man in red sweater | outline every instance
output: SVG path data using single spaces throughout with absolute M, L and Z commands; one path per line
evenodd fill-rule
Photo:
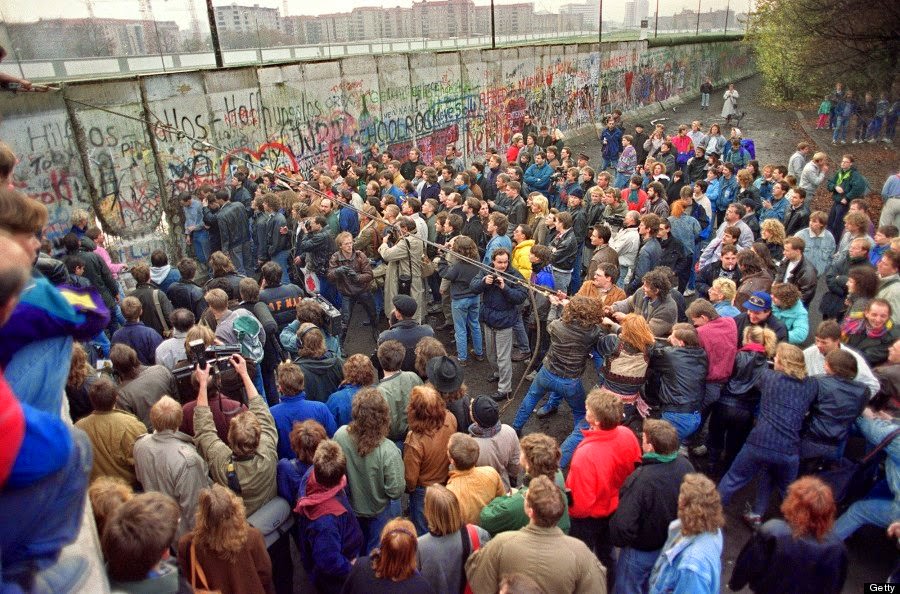
M 697 329 L 701 347 L 706 351 L 709 363 L 703 399 L 701 403 L 701 424 L 692 441 L 700 444 L 705 437 L 704 427 L 708 419 L 712 405 L 719 399 L 723 386 L 731 376 L 738 348 L 737 326 L 733 318 L 721 316 L 712 304 L 704 299 L 697 299 L 686 309 L 686 315 Z M 693 453 L 697 455 L 704 455 L 706 448 L 702 445 L 694 448 Z
M 624 406 L 619 398 L 610 391 L 598 388 L 591 391 L 586 400 L 586 420 L 590 428 L 583 431 L 584 438 L 574 452 L 566 485 L 570 490 L 572 497 L 570 508 L 571 526 L 569 534 L 585 542 L 607 569 L 607 583 L 615 583 L 614 574 L 613 546 L 609 538 L 609 519 L 619 504 L 619 490 L 628 476 L 633 472 L 641 458 L 641 448 L 633 432 L 620 424 L 624 414 Z

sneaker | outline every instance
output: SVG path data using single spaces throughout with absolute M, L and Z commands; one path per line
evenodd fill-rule
M 874 138 L 870 139 L 867 142 L 871 144 L 871 143 L 875 143 L 876 141 L 876 139 Z
M 678 454 L 687 458 L 689 453 L 688 449 L 685 445 L 681 445 L 678 450 Z
M 694 289 L 689 289 L 685 291 L 684 296 L 685 298 L 690 297 L 696 295 L 696 290 Z
M 528 381 L 532 381 L 536 378 L 537 372 L 538 371 L 532 371 L 526 375 L 525 378 Z
M 832 145 L 836 145 L 838 144 L 837 141 L 833 140 L 832 143 Z
M 498 392 L 491 395 L 492 399 L 500 402 L 509 400 L 512 397 L 510 392 Z
M 845 140 L 841 140 L 840 143 L 841 144 L 843 145 L 847 144 L 847 141 Z
M 486 357 L 482 354 L 480 355 L 476 353 L 471 354 L 475 360 L 479 362 L 481 362 L 485 361 Z
M 690 453 L 695 456 L 702 457 L 708 455 L 708 450 L 705 445 L 701 445 L 690 449 Z
M 466 367 L 468 366 L 468 362 L 467 359 L 457 359 L 458 365 L 461 367 Z
M 516 351 L 518 352 L 513 353 L 511 359 L 514 362 L 520 362 L 528 360 L 531 358 L 531 353 L 525 353 L 520 351 Z
M 549 416 L 557 414 L 558 410 L 558 407 L 552 407 L 545 405 L 538 410 L 536 414 L 537 418 L 545 418 Z
M 859 141 L 857 139 L 853 139 L 851 142 L 851 144 L 857 144 Z
M 499 382 L 499 376 L 495 375 L 493 375 L 489 377 L 487 381 L 490 383 L 495 383 Z
M 75 556 L 61 559 L 54 565 L 37 573 L 34 577 L 31 592 L 42 594 L 51 594 L 73 592 L 79 591 L 89 576 L 90 567 L 88 561 L 81 557 Z

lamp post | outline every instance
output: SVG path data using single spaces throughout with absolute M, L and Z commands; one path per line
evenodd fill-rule
M 491 0 L 490 4 L 491 16 L 491 48 L 496 50 L 496 39 L 495 16 L 495 4 L 494 0 Z
M 696 36 L 700 36 L 699 35 L 700 17 L 701 5 L 702 0 L 698 0 L 697 18 L 696 27 Z
M 658 38 L 658 29 L 659 7 L 659 0 L 656 0 L 656 11 L 655 15 L 654 34 L 654 38 Z
M 727 34 L 730 9 L 730 0 L 727 0 L 726 10 L 725 23 L 724 33 Z
M 603 8 L 603 0 L 599 0 L 598 19 L 599 23 L 598 28 L 598 42 L 602 44 L 602 34 L 603 20 L 602 16 Z

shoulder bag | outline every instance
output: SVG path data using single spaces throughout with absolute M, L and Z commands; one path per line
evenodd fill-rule
M 196 557 L 196 545 L 192 539 L 190 550 L 191 562 L 191 586 L 193 594 L 222 594 L 220 590 L 210 590 L 208 584 L 205 574 Z M 199 578 L 199 588 L 197 582 Z

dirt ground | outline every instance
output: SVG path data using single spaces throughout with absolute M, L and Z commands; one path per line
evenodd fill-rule
M 754 139 L 759 163 L 785 164 L 800 140 L 811 141 L 835 161 L 839 161 L 841 152 L 852 152 L 857 155 L 859 167 L 876 193 L 870 197 L 870 204 L 881 206 L 877 194 L 897 157 L 895 148 L 882 143 L 833 147 L 824 132 L 814 132 L 811 138 L 802 131 L 794 111 L 776 111 L 758 104 L 761 79 L 756 77 L 736 83 L 741 96 L 741 109 L 747 112 L 740 125 L 745 137 Z M 896 559 L 896 549 L 880 530 L 863 529 L 848 541 L 851 563 L 848 579 L 843 591 L 847 593 L 861 592 L 864 583 L 886 581 Z M 727 509 L 722 581 L 722 592 L 726 592 L 736 557 L 751 534 L 740 518 L 745 504 L 754 497 L 753 485 L 738 494 Z M 699 118 L 707 128 L 713 122 L 721 122 L 722 91 L 713 94 L 710 110 L 700 111 L 698 99 L 657 114 L 652 118 L 665 117 L 667 128 Z M 557 415 L 544 419 L 532 418 L 525 427 L 525 433 L 538 431 L 545 432 L 562 442 L 572 429 L 572 415 L 564 404 Z M 470 365 L 464 369 L 469 395 L 492 394 L 497 386 L 486 381 L 492 372 L 487 362 L 479 363 L 470 358 Z M 347 343 L 348 354 L 359 352 L 371 355 L 375 349 L 367 328 L 358 327 L 365 316 L 359 309 L 354 316 Z M 518 362 L 514 367 L 514 394 L 512 400 L 504 405 L 501 417 L 504 423 L 510 423 L 530 384 L 526 381 L 518 382 L 525 375 L 524 364 Z M 587 152 L 592 164 L 600 162 L 601 146 L 595 139 L 588 138 L 572 144 L 573 152 Z M 435 334 L 445 343 L 451 355 L 455 355 L 452 331 L 440 331 Z M 596 376 L 590 364 L 583 378 L 585 388 L 589 390 L 596 382 Z M 815 128 L 815 109 L 811 108 L 804 113 L 804 120 L 811 123 L 808 127 Z M 827 210 L 829 200 L 827 193 L 816 197 L 816 205 Z M 692 460 L 698 469 L 704 469 L 704 459 Z M 434 327 L 443 321 L 440 316 L 428 320 Z M 770 505 L 770 516 L 777 515 L 777 502 Z M 632 131 L 634 120 L 626 118 L 627 129 Z M 640 120 L 648 124 L 651 116 Z

